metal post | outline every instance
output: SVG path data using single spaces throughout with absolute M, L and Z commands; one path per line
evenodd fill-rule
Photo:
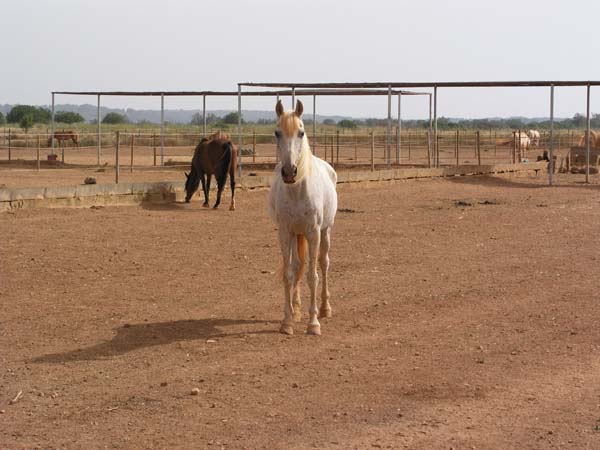
M 336 132 L 336 166 L 339 165 L 339 152 L 340 148 L 339 139 L 340 133 L 338 129 Z
M 164 133 L 164 94 L 161 94 L 161 146 L 160 161 L 160 165 L 164 167 L 164 140 L 165 136 Z
M 256 161 L 256 134 L 255 130 L 253 130 L 252 143 L 252 162 L 255 163 Z
M 116 138 L 115 159 L 115 183 L 118 184 L 119 182 L 119 155 L 120 135 L 120 131 L 117 131 Z
M 36 159 L 36 163 L 37 171 L 41 170 L 40 169 L 40 137 L 38 133 L 37 140 Z
M 591 126 L 590 119 L 590 84 L 588 84 L 586 94 L 587 98 L 586 121 L 586 183 L 589 183 L 590 148 L 590 124 Z
M 434 162 L 435 160 L 434 167 L 440 167 L 439 154 L 438 136 L 437 121 L 437 86 L 434 86 L 434 97 L 433 101 L 434 109 L 434 136 L 433 140 L 434 144 Z
M 374 156 L 375 142 L 374 133 L 375 132 L 371 131 L 371 154 L 371 171 L 374 171 Z
M 550 94 L 550 132 L 549 155 L 549 169 L 548 182 L 551 187 L 553 183 L 553 178 L 554 164 L 553 160 L 554 152 L 554 85 L 551 85 Z
M 98 94 L 97 97 L 97 165 L 100 166 L 101 162 L 100 163 L 101 155 L 101 130 L 100 109 L 100 94 Z
M 134 139 L 135 137 L 133 133 L 132 132 L 131 139 L 130 158 L 130 173 L 133 173 L 134 153 Z
M 203 95 L 203 137 L 206 137 L 207 129 L 206 107 L 206 95 Z
M 391 168 L 391 126 L 392 128 L 391 121 L 391 86 L 388 86 L 388 107 L 387 130 L 386 143 L 386 147 L 387 169 Z
M 156 142 L 156 133 L 153 133 L 152 139 L 153 145 L 153 165 L 155 166 L 157 165 L 157 161 Z
M 316 95 L 313 95 L 313 146 L 313 152 L 316 157 L 317 153 L 316 149 L 317 145 L 316 124 Z
M 52 97 L 51 116 L 51 153 L 53 156 L 54 152 L 54 142 L 55 122 L 55 93 L 52 93 Z
M 292 110 L 295 110 L 295 89 L 296 88 L 292 87 Z
M 476 132 L 476 149 L 478 164 L 478 166 L 481 166 L 481 155 L 480 136 L 480 132 L 478 129 Z
M 456 160 L 456 166 L 459 166 L 459 130 L 456 130 L 455 148 Z
M 432 96 L 430 92 L 429 97 L 429 125 L 427 137 L 427 141 L 428 163 L 428 167 L 431 167 L 431 156 L 432 154 L 431 150 L 431 145 L 432 123 Z
M 11 136 L 11 130 L 9 127 L 8 136 L 8 161 L 11 161 L 11 141 L 12 143 Z
M 238 178 L 242 179 L 241 178 L 242 172 L 242 150 L 241 152 L 242 144 L 242 105 L 241 86 L 242 85 L 238 84 Z
M 401 107 L 402 95 L 400 92 L 398 95 L 398 123 L 397 127 L 398 133 L 397 139 L 396 158 L 396 162 L 399 166 L 401 162 Z

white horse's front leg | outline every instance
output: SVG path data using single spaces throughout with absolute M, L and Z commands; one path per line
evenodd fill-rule
M 331 228 L 326 229 L 321 231 L 321 239 L 319 255 L 319 263 L 323 279 L 322 282 L 321 305 L 319 313 L 319 317 L 332 317 L 332 312 L 331 307 L 329 302 L 330 296 L 328 285 L 329 252 L 330 244 L 330 234 Z
M 289 335 L 293 334 L 293 324 L 292 289 L 293 290 L 295 273 L 292 266 L 292 245 L 294 236 L 286 231 L 280 229 L 279 236 L 283 262 L 283 267 L 282 274 L 284 286 L 284 317 L 280 328 L 280 332 Z
M 318 320 L 317 295 L 318 278 L 317 267 L 317 261 L 319 252 L 320 240 L 320 234 L 319 230 L 314 230 L 307 235 L 308 245 L 308 255 L 309 259 L 308 263 L 307 278 L 310 290 L 309 324 L 308 323 L 307 334 L 321 335 L 320 324 Z

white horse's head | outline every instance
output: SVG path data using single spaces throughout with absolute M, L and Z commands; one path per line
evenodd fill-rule
M 277 140 L 277 148 L 281 161 L 281 174 L 283 181 L 287 184 L 292 184 L 302 179 L 310 169 L 311 155 L 307 137 L 304 130 L 304 125 L 301 119 L 303 111 L 303 104 L 298 100 L 294 111 L 285 112 L 281 101 L 278 101 L 276 106 L 277 120 L 277 125 L 275 133 Z

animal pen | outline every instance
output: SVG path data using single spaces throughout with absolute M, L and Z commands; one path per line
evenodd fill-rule
M 52 128 L 41 134 L 15 133 L 5 129 L 0 138 L 0 159 L 14 159 L 14 155 L 25 155 L 27 159 L 36 160 L 39 170 L 41 152 L 48 142 L 52 158 L 74 166 L 110 165 L 115 167 L 115 180 L 118 181 L 118 171 L 126 166 L 132 173 L 135 168 L 188 164 L 198 140 L 210 134 L 207 119 L 207 97 L 238 97 L 237 143 L 240 148 L 238 165 L 241 177 L 243 167 L 247 164 L 254 170 L 272 165 L 277 160 L 276 145 L 272 133 L 258 133 L 254 130 L 242 132 L 242 99 L 248 97 L 292 98 L 305 97 L 312 98 L 312 130 L 309 134 L 313 152 L 339 169 L 367 169 L 401 167 L 431 167 L 526 162 L 528 157 L 520 147 L 519 135 L 525 131 L 460 130 L 444 131 L 438 130 L 438 89 L 465 87 L 550 87 L 550 131 L 542 134 L 539 150 L 547 150 L 550 155 L 549 183 L 552 184 L 556 151 L 568 153 L 556 165 L 566 167 L 577 137 L 572 130 L 554 130 L 554 87 L 567 86 L 583 86 L 587 88 L 587 137 L 590 129 L 590 88 L 600 83 L 595 81 L 520 82 L 350 83 L 239 83 L 237 92 L 227 91 L 56 91 L 52 93 Z M 341 129 L 317 129 L 317 100 L 318 96 L 325 97 L 337 96 L 344 97 L 372 96 L 387 97 L 387 121 L 385 129 L 373 129 L 359 133 Z M 54 122 L 55 98 L 59 95 L 95 96 L 97 100 L 96 132 L 80 133 L 80 147 L 75 151 L 68 147 L 60 146 L 59 155 L 55 155 L 55 139 L 47 140 L 57 129 Z M 160 97 L 160 124 L 158 129 L 137 129 L 117 132 L 104 130 L 101 121 L 101 98 L 110 96 Z M 165 97 L 202 97 L 202 118 L 197 132 L 167 132 L 165 128 Z M 402 119 L 402 99 L 406 96 L 425 96 L 428 101 L 428 115 L 425 128 L 408 128 Z M 584 172 L 589 183 L 590 167 L 595 161 L 590 160 L 590 140 L 586 139 L 586 162 Z M 397 102 L 397 118 L 392 117 L 394 96 Z M 584 149 L 578 148 L 579 156 Z
M 463 88 L 476 87 L 486 88 L 509 87 L 543 87 L 550 88 L 549 97 L 550 126 L 549 147 L 549 173 L 548 183 L 552 186 L 554 167 L 554 97 L 555 87 L 586 87 L 586 131 L 585 135 L 586 167 L 585 171 L 586 183 L 589 183 L 590 167 L 590 96 L 591 86 L 600 86 L 600 81 L 492 81 L 488 82 L 362 82 L 358 83 L 348 82 L 324 83 L 284 83 L 262 82 L 246 82 L 238 83 L 238 139 L 241 143 L 241 101 L 245 92 L 241 92 L 243 87 L 258 88 L 282 88 L 291 89 L 293 94 L 297 89 L 312 89 L 316 90 L 323 89 L 375 89 L 388 88 L 388 128 L 386 145 L 388 158 L 388 167 L 390 163 L 391 108 L 392 89 L 433 89 L 433 163 L 435 167 L 440 167 L 440 148 L 438 144 L 437 109 L 437 101 L 438 89 L 445 88 Z M 399 136 L 398 148 L 401 148 L 401 136 Z M 399 113 L 398 121 L 402 120 Z

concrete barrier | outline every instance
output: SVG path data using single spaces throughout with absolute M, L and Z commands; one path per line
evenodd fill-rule
M 0 212 L 24 208 L 47 208 L 138 205 L 146 202 L 153 203 L 166 203 L 184 201 L 185 182 L 181 182 L 129 183 L 84 185 L 74 186 L 63 186 L 40 188 L 0 189 Z M 349 183 L 373 181 L 384 181 L 426 178 L 524 172 L 537 172 L 547 169 L 547 162 L 532 163 L 445 167 L 441 168 L 405 168 L 374 171 L 344 171 L 338 173 L 338 183 Z M 270 187 L 272 176 L 246 176 L 236 185 L 243 190 Z

